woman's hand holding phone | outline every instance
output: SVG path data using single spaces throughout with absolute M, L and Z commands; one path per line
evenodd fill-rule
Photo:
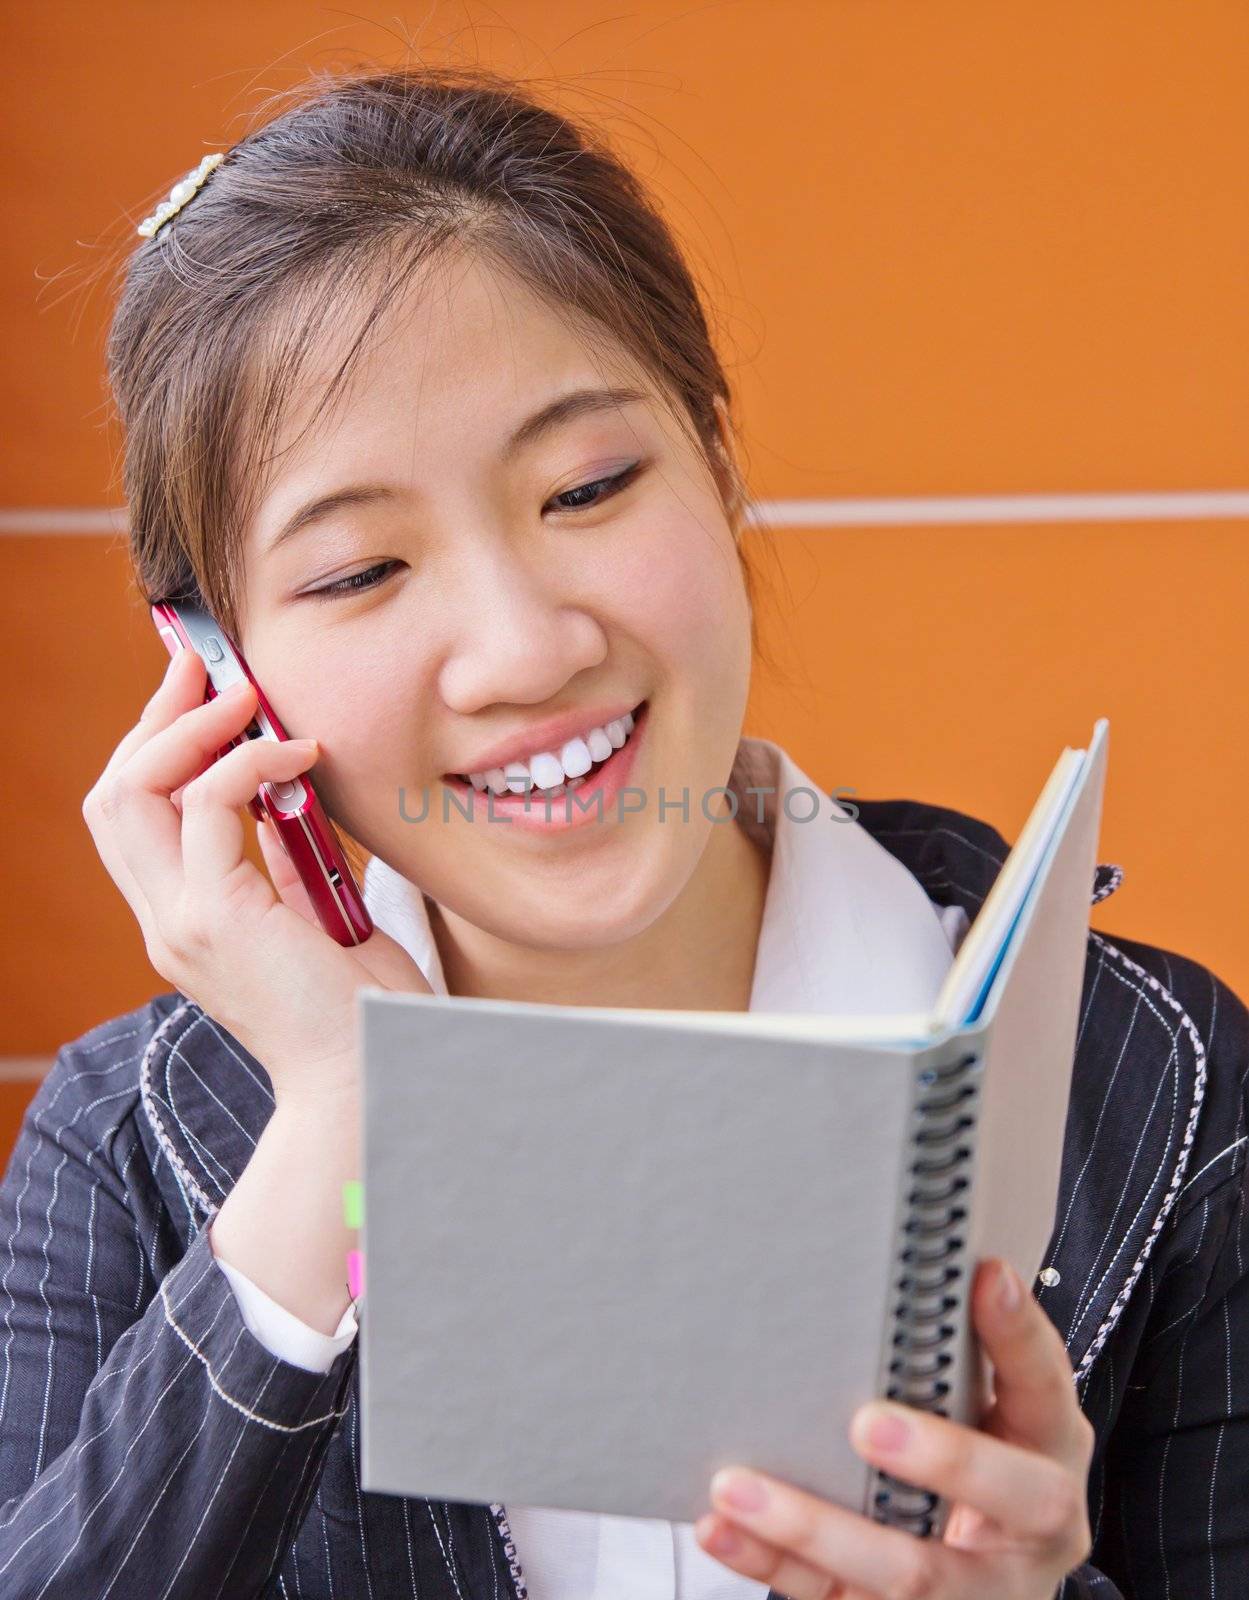
M 280 782 L 305 772 L 317 759 L 314 741 L 248 740 L 216 759 L 217 752 L 248 726 L 258 700 L 250 682 L 204 702 L 206 669 L 197 652 L 187 649 L 172 657 L 161 684 L 85 799 L 82 811 L 102 860 L 138 918 L 152 966 L 232 1034 L 270 1073 L 276 1103 L 307 1105 L 357 1092 L 355 992 L 365 984 L 405 991 L 430 992 L 425 977 L 403 948 L 380 929 L 354 948 L 342 947 L 323 931 L 280 843 L 260 828 L 262 854 L 274 879 L 271 883 L 246 856 L 242 811 L 264 781 Z

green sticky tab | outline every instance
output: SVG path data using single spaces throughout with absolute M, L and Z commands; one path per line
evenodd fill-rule
M 343 1183 L 343 1205 L 345 1226 L 358 1230 L 363 1224 L 363 1191 L 361 1182 L 356 1179 Z

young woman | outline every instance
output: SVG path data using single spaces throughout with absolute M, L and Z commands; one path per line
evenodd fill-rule
M 1091 935 L 1057 1225 L 1035 1293 L 998 1262 L 980 1263 L 973 1315 L 995 1369 L 994 1404 L 976 1429 L 896 1404 L 864 1406 L 851 1426 L 862 1457 L 957 1504 L 943 1539 L 886 1528 L 774 1478 L 718 1473 L 697 1525 L 361 1493 L 354 1312 L 344 1283 L 341 1184 L 355 1173 L 358 1080 L 353 999 L 361 983 L 578 1004 L 831 1011 L 926 1005 L 1006 853 L 999 835 L 971 817 L 914 802 L 864 802 L 838 826 L 797 826 L 776 796 L 810 782 L 774 744 L 741 736 L 752 653 L 752 614 L 728 387 L 686 266 L 640 185 L 593 135 L 488 74 L 422 70 L 327 81 L 179 190 L 130 260 L 109 346 L 110 373 L 127 433 L 126 484 L 135 568 L 145 598 L 197 595 L 236 639 L 288 728 L 318 744 L 251 742 L 211 761 L 255 709 L 251 686 L 206 703 L 200 658 L 179 656 L 84 801 L 84 818 L 171 991 L 65 1045 L 30 1108 L 0 1193 L 0 1591 L 9 1597 L 338 1596 L 560 1600 L 628 1597 L 1112 1597 L 1243 1593 L 1249 1576 L 1244 1165 L 1245 1008 L 1210 972 L 1167 951 Z M 276 843 L 260 830 L 272 883 L 247 860 L 240 810 L 258 788 L 313 767 L 328 814 L 370 857 L 365 884 L 377 931 L 350 951 L 323 934 Z M 514 790 L 615 794 L 626 776 L 649 806 L 550 824 Z M 436 806 L 444 788 L 512 809 L 512 825 L 489 826 Z M 660 819 L 658 791 L 718 800 Z M 414 826 L 399 792 L 432 794 L 431 819 Z

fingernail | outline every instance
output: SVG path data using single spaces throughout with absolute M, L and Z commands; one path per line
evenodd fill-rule
M 909 1421 L 902 1412 L 886 1404 L 872 1406 L 865 1414 L 866 1420 L 862 1426 L 865 1438 L 872 1447 L 882 1450 L 899 1450 L 908 1443 L 911 1433 Z
M 711 1482 L 712 1497 L 737 1510 L 752 1512 L 762 1510 L 767 1503 L 768 1493 L 765 1485 L 753 1475 L 738 1469 L 721 1469 L 714 1476 Z
M 1022 1286 L 1017 1274 L 1008 1262 L 1003 1260 L 999 1261 L 997 1299 L 1000 1309 L 1008 1313 L 1013 1313 L 1021 1303 L 1022 1295 Z

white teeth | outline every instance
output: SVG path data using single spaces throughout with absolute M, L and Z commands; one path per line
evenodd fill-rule
M 564 774 L 569 778 L 581 776 L 588 772 L 594 761 L 585 738 L 577 737 L 564 744 L 560 750 L 559 759 Z
M 586 737 L 587 748 L 592 761 L 596 762 L 605 760 L 611 755 L 613 747 L 603 728 L 596 727 L 589 732 Z
M 560 758 L 551 752 L 543 752 L 530 759 L 529 770 L 533 784 L 538 789 L 547 790 L 563 784 L 566 774 Z
M 626 742 L 635 725 L 633 713 L 626 713 L 621 717 L 610 721 L 601 727 L 595 727 L 563 744 L 558 752 L 548 751 L 537 753 L 527 761 L 513 761 L 507 765 L 464 775 L 477 792 L 487 788 L 496 796 L 509 792 L 520 794 L 535 790 L 550 794 L 561 792 L 565 780 L 575 787 L 596 763 L 606 760 Z

